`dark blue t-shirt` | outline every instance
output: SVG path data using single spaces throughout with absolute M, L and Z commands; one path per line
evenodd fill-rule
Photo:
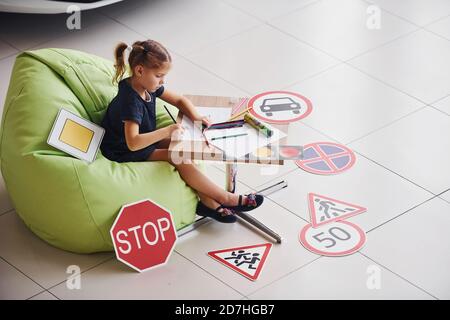
M 100 147 L 103 155 L 110 160 L 119 162 L 144 161 L 149 157 L 156 147 L 156 143 L 136 151 L 129 150 L 126 142 L 124 128 L 124 120 L 130 120 L 139 124 L 139 133 L 146 133 L 156 130 L 156 118 L 155 103 L 156 97 L 161 96 L 164 90 L 163 86 L 154 92 L 148 94 L 146 102 L 130 85 L 127 78 L 120 81 L 119 86 L 118 93 L 110 103 L 103 119 L 101 125 L 105 130 L 105 134 Z

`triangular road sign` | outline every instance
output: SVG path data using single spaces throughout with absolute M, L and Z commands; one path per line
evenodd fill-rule
M 208 252 L 209 256 L 232 269 L 242 275 L 253 281 L 256 281 L 263 267 L 272 245 L 269 243 L 256 245 L 232 248 Z
M 322 225 L 335 221 L 340 221 L 367 211 L 367 209 L 358 205 L 353 204 L 342 201 L 325 196 L 312 193 L 309 193 L 308 196 L 309 209 L 311 220 L 311 225 L 315 228 Z

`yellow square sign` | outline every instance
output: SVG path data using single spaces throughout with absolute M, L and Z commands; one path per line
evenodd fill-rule
M 104 128 L 92 122 L 87 120 L 80 116 L 72 113 L 62 107 L 59 111 L 48 138 L 47 143 L 52 146 L 82 160 L 93 162 L 95 159 L 105 132 Z
M 66 120 L 60 135 L 59 140 L 83 152 L 87 152 L 90 144 L 94 135 L 93 131 L 70 119 L 66 119 Z

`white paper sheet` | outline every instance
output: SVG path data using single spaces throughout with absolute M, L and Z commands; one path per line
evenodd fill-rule
M 227 121 L 231 116 L 231 108 L 219 107 L 196 107 L 197 112 L 203 116 L 208 116 L 211 120 L 212 123 L 216 123 L 223 122 Z M 183 126 L 185 130 L 183 134 L 179 139 L 181 140 L 198 141 L 203 141 L 205 140 L 201 131 L 198 127 L 194 126 L 194 124 L 188 117 L 184 115 L 182 119 L 181 125 Z
M 210 143 L 224 152 L 228 158 L 240 158 L 262 147 L 276 142 L 287 135 L 283 132 L 266 123 L 263 123 L 274 132 L 270 139 L 251 126 L 247 123 L 242 127 L 232 128 L 226 129 L 206 130 L 205 135 Z M 233 137 L 225 139 L 211 140 L 212 137 L 224 136 L 242 133 L 244 132 L 249 134 L 245 136 Z

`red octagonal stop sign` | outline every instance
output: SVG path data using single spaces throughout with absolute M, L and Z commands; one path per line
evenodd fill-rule
M 156 204 L 150 200 L 146 199 L 135 203 L 124 205 L 121 209 L 110 231 L 117 258 L 119 260 L 136 270 L 142 272 L 158 266 L 164 265 L 168 260 L 176 242 L 177 236 L 171 213 L 166 209 Z

